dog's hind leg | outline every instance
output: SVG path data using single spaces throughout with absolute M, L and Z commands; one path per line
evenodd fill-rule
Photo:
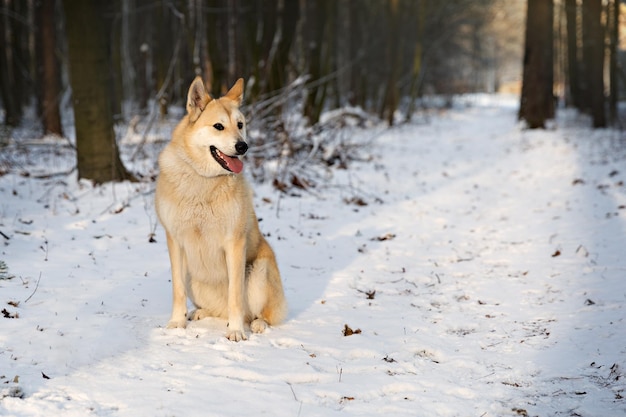
M 256 333 L 261 333 L 270 325 L 274 325 L 281 322 L 285 319 L 287 312 L 287 304 L 284 295 L 280 274 L 278 269 L 273 251 L 267 242 L 263 241 L 260 246 L 258 254 L 249 273 L 247 287 L 247 298 L 249 310 L 252 316 L 253 320 L 250 326 L 252 331 Z

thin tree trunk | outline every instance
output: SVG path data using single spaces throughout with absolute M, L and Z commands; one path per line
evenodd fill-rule
M 587 0 L 582 0 L 581 11 L 581 44 L 580 77 L 580 83 L 579 85 L 581 98 L 580 105 L 581 105 L 580 110 L 586 112 L 590 112 L 592 99 L 591 94 L 590 76 L 591 72 L 590 67 L 590 61 L 592 58 L 593 52 L 590 46 L 591 32 L 591 16 L 588 11 L 589 4 Z
M 275 34 L 275 38 L 272 46 L 273 52 L 270 57 L 268 72 L 269 86 L 269 91 L 277 90 L 283 87 L 287 84 L 287 73 L 289 66 L 289 53 L 295 34 L 300 11 L 298 1 L 290 0 L 279 0 L 279 14 L 278 29 Z
M 529 128 L 545 128 L 545 122 L 554 116 L 553 83 L 553 0 L 528 0 L 524 59 L 522 91 L 519 114 L 519 120 L 525 120 Z
M 407 112 L 407 121 L 411 120 L 419 93 L 422 75 L 423 51 L 423 43 L 426 9 L 424 6 L 424 2 L 420 2 L 412 4 L 412 9 L 416 15 L 416 19 L 414 33 L 414 44 L 412 62 L 411 79 L 409 93 L 410 100 Z
M 156 86 L 157 90 L 162 89 L 165 81 L 169 63 L 168 60 L 172 52 L 170 36 L 170 31 L 177 33 L 171 26 L 171 19 L 168 18 L 169 14 L 167 9 L 165 0 L 159 0 L 155 14 L 156 24 L 158 28 L 167 28 L 170 30 L 158 30 L 154 31 L 155 40 L 154 44 L 157 48 L 156 61 Z M 168 105 L 170 98 L 168 93 L 164 92 L 159 99 L 159 113 L 162 118 L 168 114 Z M 167 88 L 168 92 L 173 89 Z
M 12 0 L 11 5 L 14 18 L 11 19 L 13 66 L 14 83 L 13 87 L 16 100 L 18 114 L 20 119 L 22 118 L 24 106 L 27 105 L 31 95 L 26 80 L 26 74 L 28 73 L 29 61 L 28 33 L 26 24 L 27 20 L 26 2 L 19 0 Z
M 400 66 L 400 61 L 399 44 L 400 40 L 399 31 L 399 19 L 398 0 L 389 0 L 387 4 L 388 31 L 386 48 L 387 56 L 387 60 L 390 64 L 386 82 L 385 96 L 381 113 L 382 117 L 387 119 L 388 124 L 391 126 L 394 122 L 394 114 L 398 104 L 399 98 L 397 85 L 398 79 L 398 73 Z
M 604 84 L 603 79 L 604 57 L 604 33 L 601 19 L 602 13 L 602 0 L 583 0 L 583 18 L 587 25 L 583 25 L 586 29 L 583 33 L 583 42 L 584 56 L 586 67 L 587 90 L 591 111 L 593 128 L 606 127 Z
M 110 32 L 108 36 L 110 44 L 110 54 L 111 66 L 113 74 L 112 101 L 111 105 L 114 118 L 123 119 L 122 103 L 124 99 L 124 75 L 122 65 L 122 32 L 121 28 L 122 24 L 121 9 L 121 0 L 112 0 L 108 6 L 108 14 L 114 16 L 110 26 Z
M 0 13 L 0 87 L 5 113 L 5 118 L 4 123 L 9 126 L 18 126 L 22 118 L 22 98 L 27 93 L 23 90 L 24 86 L 21 81 L 19 61 L 21 44 L 17 41 L 18 37 L 17 33 L 19 29 L 17 25 L 23 23 L 19 17 L 14 14 L 17 7 L 16 3 L 21 0 L 8 0 L 4 2 L 8 13 Z
M 18 104 L 15 90 L 14 75 L 12 60 L 12 47 L 10 26 L 8 13 L 0 13 L 0 91 L 5 112 L 4 124 L 8 126 L 17 126 L 22 116 L 18 110 Z
M 580 85 L 579 68 L 578 47 L 577 0 L 565 0 L 565 4 L 567 36 L 567 49 L 568 71 L 568 83 L 569 89 L 568 94 L 572 104 L 577 108 L 581 109 Z
M 141 10 L 146 10 L 139 19 L 133 19 L 134 25 L 140 25 L 140 30 L 136 32 L 137 42 L 131 51 L 134 49 L 134 62 L 137 69 L 136 76 L 136 96 L 134 101 L 137 103 L 139 111 L 143 113 L 148 113 L 149 99 L 154 96 L 153 73 L 153 51 L 151 41 L 154 28 L 153 11 L 151 7 L 153 0 L 137 0 L 135 7 Z
M 332 32 L 332 17 L 335 13 L 333 8 L 337 6 L 333 0 L 321 0 L 319 1 L 307 1 L 305 32 L 305 44 L 307 48 L 306 54 L 308 63 L 308 74 L 312 81 L 316 81 L 308 91 L 304 109 L 304 113 L 308 120 L 309 124 L 314 125 L 319 121 L 324 104 L 326 99 L 328 84 L 327 82 L 321 82 L 322 77 L 329 74 L 329 60 L 332 55 L 332 46 L 329 42 L 325 42 L 325 39 L 332 39 L 332 34 L 326 32 Z
M 236 12 L 237 4 L 236 0 L 228 0 L 227 5 L 227 35 L 228 64 L 227 83 L 230 85 L 233 81 L 237 79 L 236 51 L 237 39 L 237 16 Z
M 363 10 L 356 2 L 348 0 L 347 2 L 348 12 L 350 16 L 349 47 L 350 66 L 349 91 L 348 102 L 353 106 L 358 106 L 365 107 L 365 101 L 366 91 L 364 79 L 364 72 L 362 62 L 364 61 L 365 49 L 361 30 Z
M 318 1 L 307 0 L 305 13 L 306 17 L 304 32 L 305 39 L 304 40 L 306 61 L 308 64 L 307 72 L 312 80 L 317 80 L 321 78 L 321 44 L 323 40 L 324 22 L 323 17 L 326 0 Z M 317 123 L 319 119 L 319 97 L 322 86 L 316 83 L 308 92 L 304 108 L 304 114 L 308 119 L 309 124 L 313 125 Z
M 56 57 L 57 47 L 56 41 L 55 18 L 55 6 L 56 0 L 37 0 L 35 3 L 35 8 L 37 27 L 36 37 L 37 51 L 38 60 L 37 67 L 41 118 L 44 130 L 44 134 L 54 134 L 59 136 L 63 135 L 59 106 L 59 102 L 61 93 L 60 84 L 59 64 Z
M 125 116 L 124 111 L 128 111 L 124 107 L 124 105 L 131 105 L 137 98 L 136 87 L 137 74 L 135 70 L 134 59 L 134 51 L 131 51 L 132 46 L 136 44 L 135 30 L 132 19 L 134 15 L 130 10 L 136 6 L 134 0 L 121 0 L 121 30 L 120 53 L 122 73 L 123 96 L 120 97 L 122 104 L 122 112 Z
M 246 101 L 250 102 L 254 102 L 260 93 L 260 64 L 262 53 L 262 32 L 263 26 L 262 11 L 263 5 L 261 4 L 262 0 L 249 1 L 250 12 L 245 14 L 245 19 L 243 23 L 245 29 L 244 36 L 242 41 L 247 45 L 247 49 L 249 61 L 249 77 L 247 81 L 246 89 L 247 97 Z
M 212 84 L 207 86 L 215 95 L 220 95 L 228 89 L 228 48 L 227 41 L 228 19 L 228 6 L 225 0 L 209 0 L 207 3 L 206 23 L 208 48 L 208 59 L 211 64 Z
M 121 162 L 114 132 L 111 105 L 111 91 L 112 83 L 109 57 L 107 47 L 107 36 L 102 13 L 98 10 L 96 2 L 80 0 L 65 0 L 64 5 L 69 57 L 69 67 L 75 123 L 77 155 L 78 176 L 99 183 L 129 179 L 133 179 Z
M 609 5 L 610 11 L 610 35 L 609 33 L 610 41 L 610 60 L 609 65 L 610 93 L 609 107 L 610 119 L 612 125 L 616 124 L 618 118 L 617 105 L 619 98 L 618 73 L 619 19 L 620 0 L 612 0 Z
M 336 99 L 334 106 L 338 108 L 348 103 L 348 97 L 350 96 L 351 76 L 352 72 L 346 70 L 352 64 L 351 59 L 351 54 L 350 33 L 354 31 L 354 16 L 350 13 L 349 4 L 349 0 L 339 0 L 337 3 L 337 20 L 342 23 L 337 25 L 336 47 L 335 54 L 335 60 L 338 73 L 334 83 L 334 89 L 336 92 Z

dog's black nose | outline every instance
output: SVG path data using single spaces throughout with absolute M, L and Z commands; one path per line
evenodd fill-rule
M 235 145 L 235 149 L 238 155 L 242 155 L 245 154 L 248 149 L 248 146 L 246 142 L 242 141 L 238 141 Z

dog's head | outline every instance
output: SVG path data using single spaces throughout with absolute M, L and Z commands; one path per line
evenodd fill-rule
M 184 131 L 186 152 L 194 167 L 201 175 L 209 177 L 233 173 L 238 174 L 243 170 L 243 164 L 239 157 L 244 155 L 248 148 L 246 140 L 246 121 L 239 108 L 243 99 L 244 80 L 239 78 L 226 95 L 214 100 L 207 92 L 201 77 L 196 77 L 188 90 L 187 109 L 188 114 L 187 121 L 182 123 Z

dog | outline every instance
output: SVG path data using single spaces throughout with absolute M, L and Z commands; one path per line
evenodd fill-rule
M 171 267 L 173 296 L 172 313 L 166 328 L 185 328 L 188 320 L 199 320 L 209 316 L 228 319 L 227 339 L 238 342 L 247 339 L 247 325 L 253 333 L 262 333 L 268 327 L 282 322 L 288 313 L 282 283 L 274 252 L 260 231 L 254 208 L 251 188 L 242 173 L 243 165 L 241 158 L 248 150 L 245 118 L 240 109 L 243 98 L 244 81 L 240 78 L 223 97 L 214 99 L 208 94 L 201 78 L 196 76 L 189 89 L 186 107 L 187 113 L 173 131 L 172 138 L 158 157 L 159 173 L 156 184 L 155 205 L 159 221 L 165 229 Z M 187 315 L 187 297 L 196 309 Z

